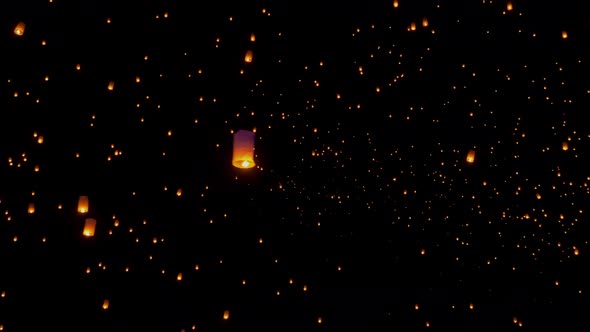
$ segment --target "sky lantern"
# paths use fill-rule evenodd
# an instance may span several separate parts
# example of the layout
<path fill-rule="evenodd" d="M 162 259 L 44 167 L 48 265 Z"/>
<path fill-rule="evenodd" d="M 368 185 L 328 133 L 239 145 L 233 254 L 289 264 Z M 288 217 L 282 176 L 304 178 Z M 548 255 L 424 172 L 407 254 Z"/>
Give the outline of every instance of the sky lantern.
<path fill-rule="evenodd" d="M 107 88 L 109 91 L 113 91 L 114 89 L 114 85 L 115 85 L 114 81 L 110 81 L 108 84 Z"/>
<path fill-rule="evenodd" d="M 245 55 L 244 60 L 247 63 L 251 63 L 253 60 L 253 52 L 250 50 L 248 50 Z"/>
<path fill-rule="evenodd" d="M 254 157 L 254 151 L 255 133 L 251 131 L 243 130 L 239 130 L 234 134 L 233 149 L 233 154 L 232 163 L 234 167 L 241 168 L 251 168 L 255 166 Z"/>
<path fill-rule="evenodd" d="M 104 310 L 107 310 L 109 307 L 110 303 L 108 299 L 104 299 L 102 306 L 103 311 Z"/>
<path fill-rule="evenodd" d="M 568 34 L 567 31 L 562 31 L 562 39 L 566 39 L 568 38 Z"/>
<path fill-rule="evenodd" d="M 467 155 L 466 160 L 469 163 L 473 163 L 475 159 L 475 152 L 474 150 L 470 150 Z"/>
<path fill-rule="evenodd" d="M 96 219 L 90 218 L 86 218 L 84 227 L 83 231 L 83 235 L 86 237 L 93 237 L 95 233 L 96 223 Z"/>
<path fill-rule="evenodd" d="M 507 4 L 507 8 L 506 6 L 507 11 L 511 11 L 513 10 L 513 6 L 512 2 L 509 1 Z"/>
<path fill-rule="evenodd" d="M 250 37 L 250 41 L 253 42 L 255 42 L 256 38 L 254 33 L 251 33 Z"/>
<path fill-rule="evenodd" d="M 422 25 L 423 27 L 427 27 L 429 26 L 429 22 L 427 18 L 425 16 L 422 21 Z"/>
<path fill-rule="evenodd" d="M 562 145 L 562 150 L 564 151 L 566 151 L 570 148 L 569 147 L 567 142 L 563 142 Z"/>
<path fill-rule="evenodd" d="M 79 197 L 78 206 L 78 213 L 84 214 L 88 212 L 89 207 L 89 203 L 88 196 L 81 196 Z"/>
<path fill-rule="evenodd" d="M 20 22 L 15 26 L 14 33 L 14 34 L 18 36 L 22 36 L 24 34 L 25 30 L 25 24 L 24 22 Z"/>
<path fill-rule="evenodd" d="M 416 24 L 415 22 L 411 22 L 410 29 L 410 31 L 416 31 Z"/>
<path fill-rule="evenodd" d="M 223 313 L 223 318 L 224 320 L 228 320 L 229 318 L 230 312 L 229 310 L 225 310 Z"/>
<path fill-rule="evenodd" d="M 399 7 L 399 3 L 398 0 L 394 0 L 393 2 L 393 6 L 394 8 L 398 8 Z"/>
<path fill-rule="evenodd" d="M 34 214 L 35 212 L 35 207 L 34 203 L 29 203 L 27 211 L 30 214 Z"/>

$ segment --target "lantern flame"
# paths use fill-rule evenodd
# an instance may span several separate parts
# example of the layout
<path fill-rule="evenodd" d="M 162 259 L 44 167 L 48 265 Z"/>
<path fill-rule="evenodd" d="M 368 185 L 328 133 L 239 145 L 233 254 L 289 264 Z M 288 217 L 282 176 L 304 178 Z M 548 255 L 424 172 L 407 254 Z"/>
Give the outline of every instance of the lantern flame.
<path fill-rule="evenodd" d="M 86 237 L 93 237 L 95 233 L 96 223 L 96 219 L 91 218 L 87 218 L 85 221 L 85 227 L 84 225 L 83 235 Z"/>
<path fill-rule="evenodd" d="M 84 214 L 88 212 L 89 206 L 88 196 L 81 196 L 79 197 L 78 206 L 78 212 L 82 214 Z"/>
<path fill-rule="evenodd" d="M 232 163 L 235 167 L 244 169 L 251 168 L 255 167 L 254 156 L 254 149 L 255 133 L 250 131 L 243 130 L 239 130 L 234 134 L 233 153 Z"/>
<path fill-rule="evenodd" d="M 14 34 L 18 36 L 22 36 L 24 34 L 25 30 L 25 23 L 23 22 L 19 22 L 16 26 L 14 30 Z"/>

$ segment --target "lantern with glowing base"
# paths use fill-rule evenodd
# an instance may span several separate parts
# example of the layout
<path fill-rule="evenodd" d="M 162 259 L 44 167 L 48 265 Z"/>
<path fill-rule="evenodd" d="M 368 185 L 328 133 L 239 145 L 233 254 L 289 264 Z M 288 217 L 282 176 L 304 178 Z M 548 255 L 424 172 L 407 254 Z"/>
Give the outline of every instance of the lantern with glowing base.
<path fill-rule="evenodd" d="M 473 163 L 475 159 L 475 152 L 474 150 L 470 150 L 467 155 L 466 160 L 469 163 Z"/>
<path fill-rule="evenodd" d="M 23 22 L 19 22 L 16 26 L 14 30 L 14 34 L 18 36 L 22 36 L 24 34 L 25 30 L 25 23 Z"/>
<path fill-rule="evenodd" d="M 88 212 L 89 207 L 89 203 L 88 196 L 81 196 L 79 197 L 78 206 L 78 213 L 84 214 Z"/>
<path fill-rule="evenodd" d="M 234 167 L 246 169 L 255 167 L 254 156 L 254 151 L 255 133 L 250 131 L 244 130 L 239 130 L 234 134 L 233 147 L 233 154 L 232 163 Z"/>
<path fill-rule="evenodd" d="M 96 219 L 90 218 L 86 218 L 84 227 L 83 231 L 83 235 L 86 237 L 93 237 L 95 233 L 96 223 Z"/>

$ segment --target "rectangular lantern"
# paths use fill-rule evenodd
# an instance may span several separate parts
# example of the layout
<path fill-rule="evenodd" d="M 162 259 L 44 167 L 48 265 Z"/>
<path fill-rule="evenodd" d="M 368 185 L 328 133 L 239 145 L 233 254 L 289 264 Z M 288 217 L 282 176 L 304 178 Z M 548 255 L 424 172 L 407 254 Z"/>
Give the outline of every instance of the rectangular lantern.
<path fill-rule="evenodd" d="M 14 34 L 18 36 L 22 36 L 24 34 L 25 30 L 25 23 L 23 22 L 19 22 L 16 26 L 14 30 Z"/>
<path fill-rule="evenodd" d="M 253 52 L 250 50 L 248 50 L 245 55 L 244 60 L 247 63 L 251 63 L 253 60 Z"/>
<path fill-rule="evenodd" d="M 78 213 L 80 213 L 84 214 L 88 212 L 89 207 L 89 203 L 88 196 L 81 196 L 79 197 L 78 206 Z"/>
<path fill-rule="evenodd" d="M 569 147 L 567 142 L 563 142 L 562 145 L 562 150 L 564 151 L 566 151 L 570 148 Z"/>
<path fill-rule="evenodd" d="M 255 166 L 254 157 L 254 153 L 255 133 L 250 131 L 244 130 L 239 130 L 234 134 L 233 147 L 233 154 L 232 163 L 234 167 L 241 168 L 251 168 Z"/>
<path fill-rule="evenodd" d="M 93 237 L 95 233 L 96 223 L 96 219 L 90 218 L 86 218 L 83 233 L 83 235 L 87 237 Z"/>
<path fill-rule="evenodd" d="M 35 207 L 34 203 L 29 203 L 28 208 L 28 210 L 27 210 L 29 214 L 34 214 L 35 212 Z"/>
<path fill-rule="evenodd" d="M 114 81 L 110 81 L 108 84 L 107 88 L 109 91 L 113 91 L 114 89 L 114 85 L 115 85 Z"/>
<path fill-rule="evenodd" d="M 475 152 L 474 150 L 470 150 L 467 155 L 466 160 L 469 163 L 473 163 L 475 159 Z"/>

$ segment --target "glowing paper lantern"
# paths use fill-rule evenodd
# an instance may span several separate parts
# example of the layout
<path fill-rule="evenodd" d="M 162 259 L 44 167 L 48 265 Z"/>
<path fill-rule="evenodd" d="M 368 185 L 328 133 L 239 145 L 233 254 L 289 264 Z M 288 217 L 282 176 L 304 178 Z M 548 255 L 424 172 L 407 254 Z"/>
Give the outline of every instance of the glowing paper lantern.
<path fill-rule="evenodd" d="M 83 235 L 87 237 L 93 237 L 95 233 L 96 223 L 96 219 L 90 218 L 86 218 L 83 233 Z"/>
<path fill-rule="evenodd" d="M 110 302 L 108 301 L 110 300 L 106 299 L 103 301 L 102 308 L 105 310 L 107 310 L 109 307 Z"/>
<path fill-rule="evenodd" d="M 78 212 L 84 214 L 88 212 L 89 207 L 89 203 L 88 196 L 81 196 L 79 197 L 78 206 Z"/>
<path fill-rule="evenodd" d="M 507 5 L 507 11 L 511 11 L 513 10 L 513 6 L 512 2 L 508 2 Z"/>
<path fill-rule="evenodd" d="M 429 22 L 427 18 L 423 18 L 422 22 L 422 26 L 424 27 L 428 27 L 429 26 Z"/>
<path fill-rule="evenodd" d="M 568 38 L 568 34 L 567 31 L 562 31 L 562 37 L 563 39 L 567 39 Z"/>
<path fill-rule="evenodd" d="M 27 210 L 29 214 L 34 214 L 35 212 L 35 207 L 34 203 L 29 203 L 28 208 Z"/>
<path fill-rule="evenodd" d="M 393 6 L 394 8 L 398 8 L 399 7 L 399 3 L 398 0 L 394 0 L 393 2 Z"/>
<path fill-rule="evenodd" d="M 24 34 L 25 30 L 25 23 L 23 22 L 19 22 L 16 26 L 14 30 L 14 34 L 18 36 L 22 36 Z"/>
<path fill-rule="evenodd" d="M 224 320 L 228 320 L 229 318 L 230 313 L 229 310 L 225 310 L 223 314 L 223 318 Z"/>
<path fill-rule="evenodd" d="M 470 150 L 467 155 L 466 160 L 469 163 L 473 163 L 475 159 L 475 152 L 474 150 Z"/>
<path fill-rule="evenodd" d="M 107 87 L 107 88 L 109 91 L 113 91 L 114 89 L 114 83 L 115 85 L 114 81 L 110 81 Z"/>
<path fill-rule="evenodd" d="M 233 154 L 232 163 L 234 167 L 241 168 L 251 168 L 255 166 L 254 157 L 254 151 L 255 133 L 250 131 L 243 130 L 239 130 L 234 134 L 233 149 Z"/>
<path fill-rule="evenodd" d="M 253 52 L 250 50 L 248 50 L 245 55 L 244 60 L 247 63 L 251 63 L 253 60 Z"/>
<path fill-rule="evenodd" d="M 414 22 L 412 22 L 410 26 L 410 31 L 416 31 L 416 23 Z"/>
<path fill-rule="evenodd" d="M 250 37 L 250 41 L 253 42 L 255 42 L 256 38 L 254 33 L 252 33 Z"/>
<path fill-rule="evenodd" d="M 563 142 L 562 145 L 562 150 L 564 151 L 566 151 L 570 148 L 569 147 L 567 142 Z"/>

